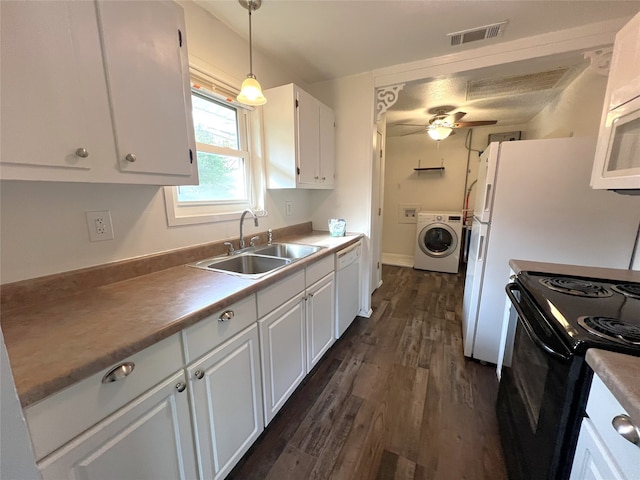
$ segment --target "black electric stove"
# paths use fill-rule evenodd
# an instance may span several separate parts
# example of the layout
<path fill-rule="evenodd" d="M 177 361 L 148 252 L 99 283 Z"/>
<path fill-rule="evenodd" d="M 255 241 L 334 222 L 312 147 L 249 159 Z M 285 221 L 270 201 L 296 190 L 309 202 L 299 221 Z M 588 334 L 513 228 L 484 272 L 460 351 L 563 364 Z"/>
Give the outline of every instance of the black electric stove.
<path fill-rule="evenodd" d="M 534 301 L 537 306 L 574 354 L 584 354 L 588 348 L 599 348 L 633 355 L 640 356 L 640 283 L 622 282 L 607 280 L 528 272 L 520 273 L 516 280 Z"/>
<path fill-rule="evenodd" d="M 640 283 L 627 283 L 610 280 L 532 272 L 521 272 L 506 288 L 509 299 L 517 314 L 512 355 L 503 365 L 496 409 L 505 458 L 510 480 L 569 480 L 573 458 L 593 373 L 585 360 L 586 349 L 597 348 L 640 356 Z"/>

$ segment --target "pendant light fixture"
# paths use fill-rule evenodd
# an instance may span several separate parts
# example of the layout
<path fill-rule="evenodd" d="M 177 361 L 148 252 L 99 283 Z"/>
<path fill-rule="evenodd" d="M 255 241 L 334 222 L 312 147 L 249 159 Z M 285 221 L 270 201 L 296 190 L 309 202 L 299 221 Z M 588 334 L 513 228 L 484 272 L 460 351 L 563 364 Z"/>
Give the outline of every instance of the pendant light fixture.
<path fill-rule="evenodd" d="M 255 76 L 252 70 L 252 34 L 251 21 L 252 11 L 259 9 L 262 3 L 262 0 L 238 0 L 243 7 L 248 10 L 249 14 L 249 73 L 246 79 L 242 82 L 241 90 L 236 99 L 242 104 L 254 106 L 264 105 L 267 101 L 262 92 L 262 89 Z"/>

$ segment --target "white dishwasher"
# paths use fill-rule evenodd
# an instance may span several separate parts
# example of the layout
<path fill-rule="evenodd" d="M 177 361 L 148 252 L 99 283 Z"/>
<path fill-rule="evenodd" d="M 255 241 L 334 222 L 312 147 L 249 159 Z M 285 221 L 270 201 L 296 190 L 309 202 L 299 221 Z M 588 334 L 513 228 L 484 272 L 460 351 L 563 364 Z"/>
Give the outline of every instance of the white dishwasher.
<path fill-rule="evenodd" d="M 360 241 L 336 253 L 335 261 L 336 281 L 336 338 L 339 338 L 346 330 L 356 317 L 360 307 L 360 261 L 362 246 Z"/>

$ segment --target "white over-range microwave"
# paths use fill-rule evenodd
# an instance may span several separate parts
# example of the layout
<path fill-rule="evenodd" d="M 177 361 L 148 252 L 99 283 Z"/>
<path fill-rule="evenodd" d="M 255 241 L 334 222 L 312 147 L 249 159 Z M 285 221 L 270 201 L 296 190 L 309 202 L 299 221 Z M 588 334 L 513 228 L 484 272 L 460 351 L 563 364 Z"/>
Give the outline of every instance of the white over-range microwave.
<path fill-rule="evenodd" d="M 604 123 L 601 127 L 596 151 L 592 179 L 592 187 L 602 189 L 623 190 L 627 193 L 640 193 L 640 94 L 608 111 Z M 612 99 L 617 95 L 613 94 Z"/>

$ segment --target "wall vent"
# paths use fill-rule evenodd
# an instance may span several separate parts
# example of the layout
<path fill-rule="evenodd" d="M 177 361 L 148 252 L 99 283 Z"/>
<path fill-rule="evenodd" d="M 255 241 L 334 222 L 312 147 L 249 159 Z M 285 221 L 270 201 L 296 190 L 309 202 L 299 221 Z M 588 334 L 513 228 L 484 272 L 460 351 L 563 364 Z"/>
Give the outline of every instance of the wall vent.
<path fill-rule="evenodd" d="M 451 46 L 455 46 L 481 40 L 494 38 L 502 34 L 507 23 L 507 21 L 497 23 L 447 34 L 450 38 Z"/>

